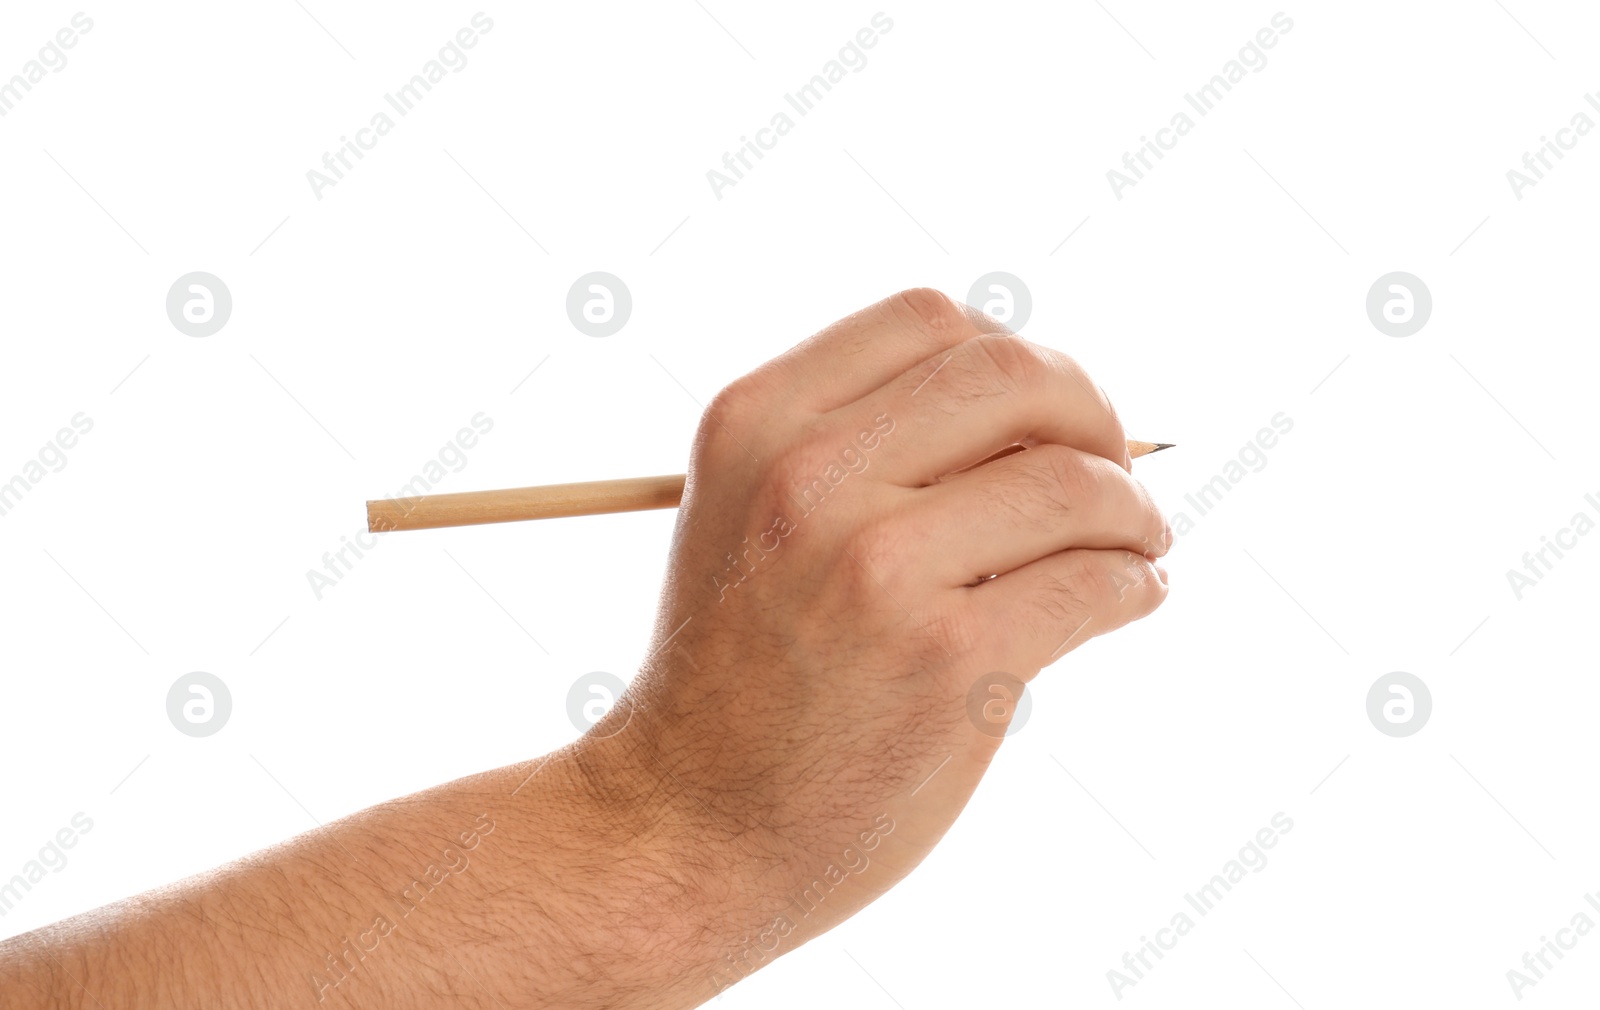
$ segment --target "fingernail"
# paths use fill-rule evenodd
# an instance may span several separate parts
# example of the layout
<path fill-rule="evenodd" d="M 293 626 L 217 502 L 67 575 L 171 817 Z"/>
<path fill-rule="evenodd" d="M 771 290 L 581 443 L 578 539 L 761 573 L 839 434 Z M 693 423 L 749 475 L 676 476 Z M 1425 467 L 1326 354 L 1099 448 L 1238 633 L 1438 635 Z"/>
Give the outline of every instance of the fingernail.
<path fill-rule="evenodd" d="M 1165 526 L 1164 535 L 1164 542 L 1166 547 L 1170 549 L 1174 541 L 1174 531 L 1169 521 Z"/>

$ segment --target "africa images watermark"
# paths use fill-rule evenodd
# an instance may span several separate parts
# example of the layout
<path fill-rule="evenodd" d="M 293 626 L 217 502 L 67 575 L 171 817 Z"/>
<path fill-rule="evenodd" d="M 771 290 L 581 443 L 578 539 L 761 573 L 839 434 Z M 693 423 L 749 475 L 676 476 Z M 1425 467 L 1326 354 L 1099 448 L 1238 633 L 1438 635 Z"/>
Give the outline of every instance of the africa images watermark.
<path fill-rule="evenodd" d="M 459 73 L 469 62 L 464 50 L 476 47 L 480 36 L 491 32 L 495 22 L 482 12 L 477 12 L 470 18 L 470 26 L 461 28 L 437 53 L 437 58 L 428 60 L 419 72 L 392 93 L 384 93 L 383 100 L 402 118 L 409 114 L 436 85 L 443 81 L 449 73 Z M 358 129 L 354 141 L 347 136 L 341 136 L 341 145 L 333 151 L 324 153 L 322 164 L 326 171 L 308 170 L 306 177 L 317 200 L 323 200 L 323 190 L 336 186 L 354 166 L 349 156 L 358 161 L 377 146 L 379 140 L 394 128 L 395 122 L 387 112 L 380 110 L 372 115 L 368 126 Z"/>
<path fill-rule="evenodd" d="M 397 892 L 385 895 L 389 903 L 389 909 L 375 911 L 370 928 L 356 932 L 354 940 L 348 935 L 342 938 L 336 952 L 329 952 L 319 967 L 308 972 L 308 979 L 319 1002 L 324 1001 L 329 991 L 335 989 L 351 978 L 356 970 L 411 913 L 417 910 L 434 891 L 453 875 L 460 876 L 470 867 L 469 861 L 464 853 L 478 848 L 484 837 L 492 834 L 496 825 L 486 812 L 479 815 L 471 827 L 455 836 L 456 843 L 441 850 L 442 862 L 432 862 Z"/>
<path fill-rule="evenodd" d="M 725 966 L 719 964 L 709 975 L 717 995 L 755 971 L 770 957 L 775 955 L 783 940 L 795 931 L 798 921 L 806 918 L 840 887 L 869 868 L 872 860 L 865 854 L 876 849 L 884 837 L 892 833 L 897 824 L 886 812 L 877 815 L 869 828 L 860 832 L 855 843 L 846 846 L 838 860 L 830 862 L 824 870 L 801 888 L 797 895 L 791 895 L 785 910 L 776 914 L 770 922 L 753 936 L 746 934 L 732 944 L 724 956 Z"/>
<path fill-rule="evenodd" d="M 1580 511 L 1571 516 L 1570 524 L 1559 529 L 1549 536 L 1541 536 L 1542 546 L 1537 551 L 1525 552 L 1522 556 L 1523 566 L 1527 574 L 1513 569 L 1506 570 L 1506 578 L 1516 600 L 1521 601 L 1526 590 L 1534 586 L 1553 570 L 1554 564 L 1549 555 L 1553 553 L 1556 561 L 1565 557 L 1564 551 L 1575 549 L 1579 542 L 1579 538 L 1585 536 L 1596 528 L 1596 520 L 1586 512 Z M 1585 503 L 1600 516 L 1600 493 L 1585 494 Z"/>
<path fill-rule="evenodd" d="M 64 50 L 74 48 L 82 35 L 89 34 L 95 23 L 82 12 L 77 12 L 71 18 L 68 27 L 61 28 L 38 52 L 36 58 L 27 61 L 19 73 L 0 84 L 0 117 L 4 117 L 38 84 L 44 80 L 47 72 L 58 73 L 68 65 L 68 59 Z"/>
<path fill-rule="evenodd" d="M 828 60 L 819 72 L 794 92 L 783 95 L 784 102 L 800 117 L 808 115 L 826 95 L 850 73 L 859 73 L 869 62 L 864 50 L 874 48 L 881 36 L 889 33 L 895 24 L 884 12 L 877 12 L 870 18 L 870 27 L 863 27 L 838 51 L 837 58 Z M 705 173 L 713 194 L 720 202 L 724 190 L 734 187 L 754 167 L 750 155 L 758 161 L 777 146 L 779 140 L 794 128 L 795 122 L 786 111 L 781 109 L 770 117 L 769 124 L 755 131 L 755 140 L 741 135 L 741 145 L 732 152 L 725 152 L 722 161 L 723 171 L 713 168 Z"/>
<path fill-rule="evenodd" d="M 1269 26 L 1261 28 L 1239 51 L 1236 58 L 1227 61 L 1219 73 L 1213 76 L 1193 93 L 1184 93 L 1183 100 L 1202 118 L 1208 115 L 1233 87 L 1245 79 L 1247 72 L 1258 73 L 1268 65 L 1268 58 L 1263 50 L 1275 48 L 1280 36 L 1289 34 L 1294 26 L 1294 21 L 1281 11 L 1272 16 Z M 1132 152 L 1125 152 L 1121 164 L 1128 174 L 1114 168 L 1107 171 L 1106 176 L 1113 193 L 1119 201 L 1123 199 L 1123 190 L 1137 185 L 1154 166 L 1149 156 L 1159 160 L 1176 147 L 1179 140 L 1194 128 L 1195 122 L 1185 111 L 1180 110 L 1172 116 L 1168 126 L 1157 130 L 1154 142 L 1146 136 L 1140 136 L 1141 145 Z"/>
<path fill-rule="evenodd" d="M 1250 873 L 1259 873 L 1269 864 L 1265 849 L 1274 848 L 1282 836 L 1291 832 L 1295 823 L 1282 811 L 1271 816 L 1269 826 L 1262 827 L 1238 852 L 1236 857 L 1227 861 L 1220 871 L 1192 894 L 1184 893 L 1183 901 L 1202 918 L 1210 914 L 1228 893 Z M 1179 940 L 1193 930 L 1196 921 L 1185 911 L 1181 910 L 1172 916 L 1168 926 L 1157 930 L 1154 940 L 1147 936 L 1140 936 L 1141 945 L 1132 952 L 1125 952 L 1122 961 L 1123 970 L 1113 969 L 1107 971 L 1106 976 L 1114 995 L 1120 1002 L 1125 989 L 1135 986 L 1153 967 L 1150 956 L 1159 961 L 1178 944 Z"/>
<path fill-rule="evenodd" d="M 15 509 L 27 493 L 40 483 L 51 473 L 60 473 L 68 464 L 67 452 L 76 446 L 81 436 L 91 432 L 95 423 L 85 412 L 79 412 L 70 419 L 70 426 L 63 426 L 39 451 L 36 458 L 27 460 L 16 475 L 0 485 L 0 516 L 5 516 Z"/>
<path fill-rule="evenodd" d="M 1253 439 L 1242 446 L 1236 459 L 1229 459 L 1217 474 L 1196 491 L 1185 495 L 1185 501 L 1196 511 L 1196 517 L 1202 517 L 1214 509 L 1230 491 L 1245 479 L 1248 473 L 1258 473 L 1266 468 L 1268 461 L 1267 452 L 1276 446 L 1280 437 L 1293 430 L 1294 420 L 1281 410 L 1271 418 L 1270 427 L 1263 427 L 1258 430 Z M 1190 532 L 1197 522 L 1185 512 L 1174 512 L 1171 519 L 1174 534 L 1180 536 Z"/>
<path fill-rule="evenodd" d="M 478 444 L 479 438 L 494 429 L 494 421 L 481 411 L 471 417 L 470 426 L 461 427 L 452 439 L 443 445 L 434 458 L 427 460 L 413 478 L 390 497 L 404 501 L 413 500 L 429 492 L 446 477 L 446 466 L 451 473 L 460 473 L 469 463 L 467 452 Z M 341 535 L 341 547 L 336 551 L 325 552 L 322 557 L 324 571 L 307 569 L 306 578 L 317 601 L 321 600 L 325 591 L 337 585 L 379 541 L 375 534 L 386 530 L 369 530 L 364 527 L 355 532 L 354 537 Z M 354 560 L 347 556 L 353 552 Z"/>
<path fill-rule="evenodd" d="M 1581 910 L 1572 916 L 1568 926 L 1557 930 L 1553 942 L 1547 934 L 1540 937 L 1541 944 L 1532 952 L 1524 952 L 1520 969 L 1514 968 L 1506 971 L 1506 977 L 1517 1000 L 1524 999 L 1524 991 L 1537 985 L 1554 966 L 1549 958 L 1552 954 L 1557 961 L 1564 959 L 1566 951 L 1573 950 L 1580 938 L 1595 930 L 1595 923 L 1585 911 Z M 1582 898 L 1595 911 L 1600 912 L 1600 896 L 1586 892 Z"/>
<path fill-rule="evenodd" d="M 798 529 L 798 522 L 822 506 L 826 500 L 850 475 L 863 473 L 871 463 L 868 453 L 880 446 L 884 437 L 894 430 L 895 421 L 886 413 L 872 418 L 872 427 L 858 431 L 854 444 L 847 444 L 839 453 L 837 458 L 829 461 L 820 474 L 798 489 L 798 498 L 792 490 L 784 493 L 796 509 L 794 521 L 782 513 L 775 516 L 768 529 L 758 534 L 753 543 L 750 536 L 744 537 L 736 551 L 725 554 L 728 564 L 721 574 L 712 573 L 712 586 L 718 591 L 718 603 L 725 601 L 729 590 L 736 588 L 756 573 L 760 565 L 780 549 L 784 539 Z"/>
<path fill-rule="evenodd" d="M 1524 198 L 1523 191 L 1534 186 L 1545 178 L 1545 174 L 1555 167 L 1549 156 L 1553 155 L 1557 161 L 1562 160 L 1566 152 L 1574 149 L 1579 139 L 1592 131 L 1595 125 L 1586 112 L 1580 111 L 1572 116 L 1568 126 L 1557 130 L 1553 141 L 1546 135 L 1541 136 L 1541 146 L 1533 152 L 1525 152 L 1522 159 L 1524 171 L 1513 169 L 1507 171 L 1506 177 L 1516 199 L 1520 201 Z M 1600 113 L 1600 96 L 1587 92 L 1582 98 L 1596 111 Z"/>
<path fill-rule="evenodd" d="M 60 873 L 69 861 L 64 850 L 75 847 L 82 836 L 94 828 L 94 821 L 83 812 L 76 812 L 70 819 L 69 824 L 62 827 L 38 850 L 36 857 L 27 861 L 19 872 L 0 885 L 0 918 L 10 912 L 34 886 L 46 879 L 46 871 Z"/>

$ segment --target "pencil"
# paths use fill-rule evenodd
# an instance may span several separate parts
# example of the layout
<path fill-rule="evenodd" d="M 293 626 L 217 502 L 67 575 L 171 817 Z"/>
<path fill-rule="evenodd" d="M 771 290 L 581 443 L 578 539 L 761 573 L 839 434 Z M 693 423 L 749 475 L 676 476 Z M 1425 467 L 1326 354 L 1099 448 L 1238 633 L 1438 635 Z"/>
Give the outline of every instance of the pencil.
<path fill-rule="evenodd" d="M 428 495 L 366 501 L 369 532 L 425 529 L 659 509 L 676 508 L 681 502 L 687 475 L 675 474 L 493 490 Z M 1169 444 L 1129 440 L 1126 445 L 1132 459 L 1173 446 Z M 991 456 L 986 462 L 1024 449 L 1018 444 Z"/>

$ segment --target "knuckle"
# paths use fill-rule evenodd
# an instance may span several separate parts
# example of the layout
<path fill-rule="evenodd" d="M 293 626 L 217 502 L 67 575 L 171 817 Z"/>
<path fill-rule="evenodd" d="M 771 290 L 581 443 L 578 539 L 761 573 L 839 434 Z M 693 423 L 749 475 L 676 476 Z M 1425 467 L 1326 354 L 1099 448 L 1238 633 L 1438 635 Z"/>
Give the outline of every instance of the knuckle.
<path fill-rule="evenodd" d="M 910 524 L 896 519 L 893 515 L 851 517 L 849 527 L 832 539 L 836 550 L 834 570 L 844 581 L 850 605 L 868 607 L 899 626 L 905 618 L 913 626 L 921 625 L 923 617 L 912 619 L 909 614 L 919 614 L 931 598 L 917 564 L 926 549 Z"/>
<path fill-rule="evenodd" d="M 1164 600 L 1165 588 L 1151 563 L 1138 554 L 1126 551 L 1090 551 L 1081 553 L 1076 563 L 1039 575 L 1034 585 L 1032 621 L 1079 644 L 1088 639 L 1109 632 L 1153 611 Z"/>
<path fill-rule="evenodd" d="M 1152 562 L 1140 554 L 1129 551 L 1119 551 L 1108 579 L 1108 586 L 1113 592 L 1113 599 L 1121 608 L 1130 608 L 1142 611 L 1148 609 L 1151 602 L 1160 597 L 1162 585 Z"/>
<path fill-rule="evenodd" d="M 753 427 L 755 441 L 764 444 L 759 459 L 749 467 L 767 502 L 791 515 L 796 522 L 816 512 L 826 515 L 830 543 L 837 544 L 858 532 L 861 522 L 872 524 L 866 532 L 879 537 L 878 524 L 887 529 L 887 519 L 873 518 L 877 487 L 863 476 L 871 467 L 871 459 L 825 420 L 818 419 L 796 425 L 792 423 L 778 433 L 762 432 L 760 424 Z"/>
<path fill-rule="evenodd" d="M 1136 575 L 1125 570 L 1123 558 L 1130 552 L 1118 551 L 1089 551 L 1079 555 L 1077 563 L 1065 569 L 1041 577 L 1040 596 L 1042 605 L 1051 608 L 1051 617 L 1075 618 L 1074 623 L 1104 610 L 1107 602 L 1116 600 L 1119 593 L 1136 582 Z M 1124 557 L 1111 557 L 1107 555 L 1120 555 Z"/>
<path fill-rule="evenodd" d="M 821 504 L 822 498 L 816 497 L 819 493 L 825 496 L 828 489 L 825 480 L 820 480 L 818 472 L 809 464 L 807 453 L 791 448 L 780 452 L 767 454 L 760 465 L 761 481 L 776 501 L 793 501 L 807 507 L 814 507 Z"/>
<path fill-rule="evenodd" d="M 1089 457 L 1063 446 L 1048 444 L 1035 447 L 1030 453 L 1043 450 L 1038 469 L 1040 479 L 1064 512 L 1071 511 L 1102 492 L 1102 475 L 1097 471 Z"/>
<path fill-rule="evenodd" d="M 1076 575 L 1048 575 L 1040 577 L 1035 594 L 1041 619 L 1050 627 L 1062 627 L 1071 628 L 1088 617 L 1092 609 L 1084 594 L 1093 586 L 1080 574 Z"/>
<path fill-rule="evenodd" d="M 1110 426 L 1115 432 L 1116 438 L 1121 439 L 1125 437 L 1120 417 L 1114 404 L 1104 387 L 1093 379 L 1086 369 L 1075 358 L 1060 352 L 1050 351 L 1052 363 L 1077 384 L 1084 391 L 1095 399 L 1108 418 Z"/>
<path fill-rule="evenodd" d="M 994 480 L 984 483 L 985 496 L 990 505 L 1006 510 L 1029 528 L 1044 530 L 1057 529 L 1063 519 L 1079 508 L 1085 496 L 1085 482 L 1090 479 L 1085 473 L 1081 455 L 1065 447 L 1047 443 L 1018 454 L 1013 465 L 996 467 Z"/>
<path fill-rule="evenodd" d="M 703 434 L 722 434 L 726 428 L 745 421 L 753 416 L 758 408 L 757 398 L 753 389 L 744 379 L 733 382 L 719 390 L 706 406 L 701 416 L 699 428 Z"/>
<path fill-rule="evenodd" d="M 790 498 L 799 507 L 808 511 L 833 497 L 843 481 L 838 461 L 839 451 L 836 437 L 823 420 L 818 419 L 784 434 L 781 447 L 763 453 L 759 469 L 764 482 L 777 492 Z"/>
<path fill-rule="evenodd" d="M 960 610 L 941 610 L 925 620 L 918 634 L 923 645 L 924 658 L 928 665 L 949 666 L 953 660 L 956 667 L 964 666 L 963 660 L 983 650 L 990 632 L 983 621 L 971 612 Z"/>
<path fill-rule="evenodd" d="M 1121 435 L 1121 427 L 1119 416 L 1109 395 L 1103 386 L 1097 382 L 1076 358 L 1055 349 L 1031 345 L 1045 367 L 1065 377 L 1083 392 L 1097 402 Z"/>
<path fill-rule="evenodd" d="M 1125 431 L 1118 411 L 1109 394 L 1102 385 L 1096 384 L 1094 386 L 1102 403 L 1119 438 L 1125 437 Z"/>
<path fill-rule="evenodd" d="M 968 340 L 968 348 L 975 359 L 977 370 L 998 378 L 1001 385 L 1009 391 L 1019 391 L 1031 388 L 1039 382 L 1046 367 L 1046 362 L 1040 348 L 1017 336 L 1008 334 L 985 334 Z"/>
<path fill-rule="evenodd" d="M 875 518 L 862 521 L 843 537 L 841 546 L 846 555 L 842 564 L 864 584 L 875 587 L 875 591 L 882 592 L 881 585 L 888 582 L 892 576 L 896 565 L 903 532 L 898 524 L 884 518 Z"/>
<path fill-rule="evenodd" d="M 1141 535 L 1141 541 L 1148 552 L 1155 553 L 1158 557 L 1166 555 L 1170 549 L 1171 544 L 1168 539 L 1170 524 L 1146 487 L 1138 481 L 1133 481 L 1137 500 L 1135 510 L 1136 520 L 1147 531 Z"/>
<path fill-rule="evenodd" d="M 1085 562 L 1061 578 L 1061 588 L 1074 602 L 1080 618 L 1086 616 L 1102 604 L 1106 598 L 1115 596 L 1118 568 L 1109 566 L 1105 563 L 1104 552 L 1094 552 L 1083 555 Z"/>
<path fill-rule="evenodd" d="M 1093 617 L 1097 611 L 1093 601 L 1087 594 L 1093 588 L 1092 584 L 1072 573 L 1053 573 L 1039 575 L 1032 583 L 1027 605 L 1018 609 L 1014 619 L 1019 630 L 1031 637 L 1042 639 L 1049 638 L 1065 642 L 1082 642 L 1093 635 Z"/>
<path fill-rule="evenodd" d="M 929 332 L 942 333 L 961 327 L 969 322 L 969 318 L 963 306 L 951 297 L 936 289 L 923 287 L 904 290 L 891 297 L 890 302 L 893 310 Z"/>

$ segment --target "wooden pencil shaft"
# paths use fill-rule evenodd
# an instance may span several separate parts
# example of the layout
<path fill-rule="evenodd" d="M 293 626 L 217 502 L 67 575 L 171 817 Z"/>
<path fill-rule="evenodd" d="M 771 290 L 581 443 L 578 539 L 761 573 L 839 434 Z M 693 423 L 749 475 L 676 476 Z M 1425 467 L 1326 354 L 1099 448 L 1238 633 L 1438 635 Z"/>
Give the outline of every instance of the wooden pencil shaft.
<path fill-rule="evenodd" d="M 411 498 L 368 500 L 368 529 L 372 532 L 425 529 L 678 507 L 681 501 L 687 475 L 679 474 L 492 490 L 416 496 Z M 1135 458 L 1169 446 L 1162 444 L 1128 440 L 1129 455 Z M 985 463 L 1022 450 L 1023 446 L 1013 446 L 989 457 Z"/>
<path fill-rule="evenodd" d="M 685 475 L 679 474 L 420 496 L 414 498 L 370 500 L 367 505 L 369 531 L 411 530 L 678 507 L 685 486 Z"/>

